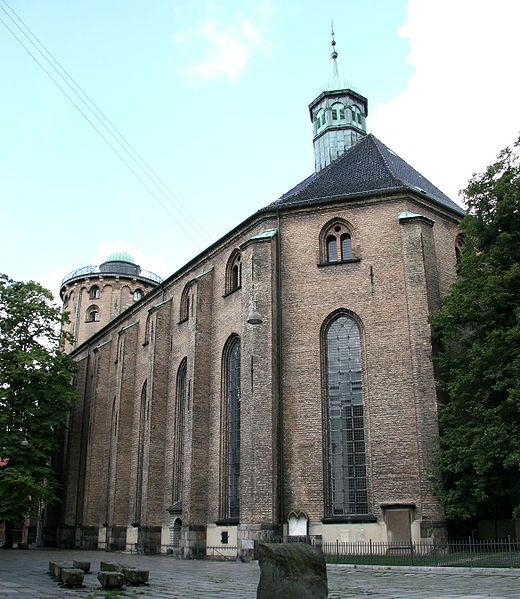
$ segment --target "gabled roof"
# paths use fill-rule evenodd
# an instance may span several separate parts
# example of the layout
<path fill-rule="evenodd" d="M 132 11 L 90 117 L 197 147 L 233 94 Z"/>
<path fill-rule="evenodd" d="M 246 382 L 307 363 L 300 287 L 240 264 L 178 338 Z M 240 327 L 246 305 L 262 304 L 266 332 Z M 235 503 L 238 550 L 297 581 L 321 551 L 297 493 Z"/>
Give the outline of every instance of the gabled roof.
<path fill-rule="evenodd" d="M 450 209 L 460 215 L 465 215 L 464 210 L 373 135 L 369 134 L 360 140 L 341 156 L 319 172 L 315 173 L 284 194 L 268 207 L 304 205 L 352 196 L 365 196 L 373 194 L 390 193 L 408 190 L 424 196 L 440 206 Z"/>

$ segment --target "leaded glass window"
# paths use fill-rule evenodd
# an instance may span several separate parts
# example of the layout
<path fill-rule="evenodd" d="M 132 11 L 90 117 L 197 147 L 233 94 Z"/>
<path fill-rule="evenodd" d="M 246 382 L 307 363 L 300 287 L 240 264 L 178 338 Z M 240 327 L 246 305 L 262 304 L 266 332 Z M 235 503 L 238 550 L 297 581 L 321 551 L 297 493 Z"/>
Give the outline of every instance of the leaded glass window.
<path fill-rule="evenodd" d="M 229 349 L 227 357 L 228 362 L 227 375 L 228 425 L 228 518 L 239 518 L 240 508 L 240 396 L 241 392 L 240 381 L 240 341 L 237 337 Z"/>
<path fill-rule="evenodd" d="M 148 414 L 147 389 L 147 382 L 145 381 L 142 388 L 140 400 L 139 410 L 138 433 L 136 450 L 137 448 L 136 463 L 137 467 L 136 476 L 136 489 L 135 506 L 134 521 L 139 522 L 141 518 L 141 513 L 143 489 L 144 459 L 144 454 L 146 430 L 146 422 Z"/>
<path fill-rule="evenodd" d="M 322 264 L 353 261 L 357 258 L 352 241 L 351 226 L 345 221 L 341 219 L 337 219 L 328 223 L 322 230 L 320 234 L 320 251 Z"/>
<path fill-rule="evenodd" d="M 187 359 L 184 358 L 179 367 L 177 375 L 175 405 L 174 442 L 173 482 L 172 495 L 172 503 L 182 499 L 183 469 L 184 439 L 185 412 L 186 408 L 187 392 Z"/>
<path fill-rule="evenodd" d="M 333 235 L 327 237 L 326 243 L 327 245 L 327 262 L 334 262 L 338 260 L 337 243 L 337 238 Z"/>
<path fill-rule="evenodd" d="M 341 315 L 330 324 L 326 333 L 327 405 L 328 473 L 328 515 L 336 516 L 368 513 L 368 500 L 365 455 L 364 418 L 360 332 L 358 325 L 352 318 L 346 315 Z"/>
<path fill-rule="evenodd" d="M 351 237 L 348 233 L 344 233 L 346 234 L 341 235 L 341 260 L 352 260 L 352 252 Z"/>

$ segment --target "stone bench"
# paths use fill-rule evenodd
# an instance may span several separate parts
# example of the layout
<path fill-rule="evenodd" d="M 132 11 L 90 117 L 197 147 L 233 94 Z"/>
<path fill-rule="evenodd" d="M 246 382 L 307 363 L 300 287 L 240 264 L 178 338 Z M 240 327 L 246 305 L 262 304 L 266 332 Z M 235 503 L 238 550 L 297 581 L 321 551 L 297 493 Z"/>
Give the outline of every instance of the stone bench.
<path fill-rule="evenodd" d="M 82 586 L 85 573 L 82 569 L 76 568 L 72 568 L 62 567 L 60 574 L 60 579 L 63 584 L 68 587 L 78 586 Z"/>
<path fill-rule="evenodd" d="M 98 579 L 102 587 L 106 590 L 120 589 L 123 587 L 124 579 L 123 573 L 111 570 L 113 571 L 100 571 L 97 576 Z"/>
<path fill-rule="evenodd" d="M 125 583 L 130 584 L 133 586 L 148 584 L 149 576 L 149 570 L 140 569 L 133 567 L 126 567 L 122 566 L 121 571 L 124 577 Z"/>
<path fill-rule="evenodd" d="M 90 572 L 91 564 L 90 562 L 86 561 L 73 560 L 73 568 L 81 569 L 85 574 Z"/>

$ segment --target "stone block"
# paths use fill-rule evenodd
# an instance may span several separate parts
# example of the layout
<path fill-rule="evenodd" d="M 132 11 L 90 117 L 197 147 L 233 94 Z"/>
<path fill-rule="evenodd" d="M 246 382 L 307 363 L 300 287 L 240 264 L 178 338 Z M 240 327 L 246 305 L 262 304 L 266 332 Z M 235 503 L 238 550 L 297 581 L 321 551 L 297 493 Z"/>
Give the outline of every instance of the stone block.
<path fill-rule="evenodd" d="M 61 569 L 65 567 L 70 567 L 70 565 L 64 562 L 59 562 L 51 561 L 53 562 L 49 562 L 49 571 L 50 575 L 59 580 L 60 578 Z"/>
<path fill-rule="evenodd" d="M 86 561 L 73 560 L 73 568 L 81 569 L 84 573 L 88 573 L 90 572 L 91 564 L 90 562 Z"/>
<path fill-rule="evenodd" d="M 123 587 L 124 580 L 124 576 L 121 572 L 111 571 L 100 571 L 97 576 L 98 579 L 102 587 L 107 590 L 119 589 Z"/>
<path fill-rule="evenodd" d="M 110 562 L 101 561 L 100 564 L 100 571 L 109 572 L 113 571 L 116 572 L 120 572 L 121 570 L 121 565 L 116 563 Z"/>
<path fill-rule="evenodd" d="M 149 570 L 133 568 L 122 567 L 121 571 L 124 577 L 126 583 L 130 584 L 135 586 L 143 584 L 147 584 L 149 579 Z"/>
<path fill-rule="evenodd" d="M 78 568 L 61 568 L 60 579 L 63 584 L 68 587 L 76 586 L 80 586 L 83 584 L 84 574 L 85 574 L 83 570 Z"/>
<path fill-rule="evenodd" d="M 258 556 L 261 573 L 257 593 L 257 599 L 326 599 L 328 595 L 326 564 L 323 555 L 310 546 L 302 543 L 267 544 L 258 545 Z"/>

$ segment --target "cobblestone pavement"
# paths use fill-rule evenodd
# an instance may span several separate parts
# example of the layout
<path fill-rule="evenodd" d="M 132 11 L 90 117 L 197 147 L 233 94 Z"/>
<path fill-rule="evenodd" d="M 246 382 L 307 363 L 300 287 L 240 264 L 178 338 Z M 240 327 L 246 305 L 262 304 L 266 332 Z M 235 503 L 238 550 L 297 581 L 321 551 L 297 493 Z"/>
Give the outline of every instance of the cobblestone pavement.
<path fill-rule="evenodd" d="M 168 556 L 150 556 L 94 551 L 30 550 L 0 550 L 0 599 L 57 599 L 61 598 L 94 599 L 124 597 L 139 599 L 161 599 L 238 598 L 254 599 L 259 578 L 259 568 L 257 563 L 198 561 L 178 560 Z M 520 570 L 493 571 L 452 569 L 427 570 L 415 569 L 354 568 L 340 565 L 328 565 L 329 599 L 351 598 L 386 599 L 520 599 Z M 150 570 L 150 584 L 145 587 L 127 587 L 124 592 L 107 594 L 101 590 L 96 577 L 100 560 L 117 562 Z M 70 561 L 74 559 L 91 561 L 93 573 L 85 576 L 85 586 L 80 589 L 64 589 L 47 575 L 49 561 Z"/>

